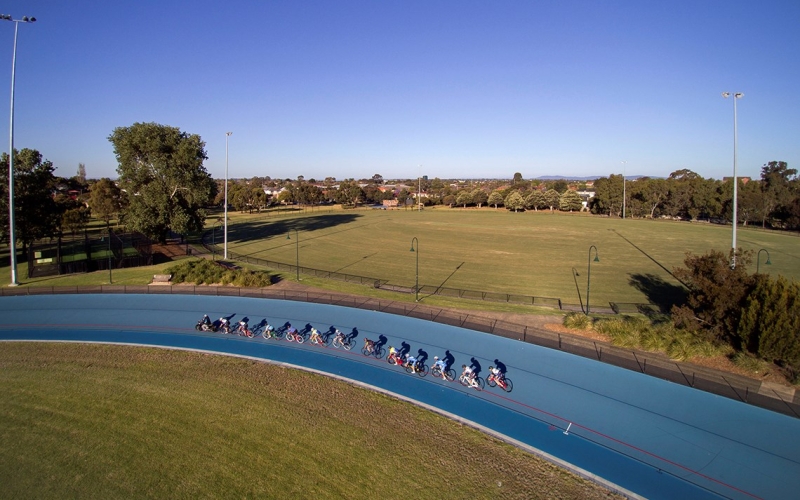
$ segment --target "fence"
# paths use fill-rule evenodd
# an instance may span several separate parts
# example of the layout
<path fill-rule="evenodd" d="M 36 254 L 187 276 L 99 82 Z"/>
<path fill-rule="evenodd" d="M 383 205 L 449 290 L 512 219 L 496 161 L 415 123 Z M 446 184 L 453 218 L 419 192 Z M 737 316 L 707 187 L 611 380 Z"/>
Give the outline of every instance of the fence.
<path fill-rule="evenodd" d="M 733 374 L 724 373 L 687 363 L 676 362 L 659 354 L 633 351 L 571 335 L 558 333 L 509 322 L 422 305 L 329 293 L 301 292 L 281 290 L 210 286 L 189 286 L 106 285 L 100 286 L 44 287 L 0 287 L 0 296 L 63 294 L 127 293 L 150 294 L 181 294 L 279 299 L 343 306 L 377 311 L 466 328 L 558 350 L 645 374 L 795 417 L 800 419 L 800 393 L 792 389 Z"/>
<path fill-rule="evenodd" d="M 329 279 L 370 286 L 384 290 L 403 293 L 415 293 L 415 285 L 393 284 L 387 279 L 361 276 L 300 266 L 279 262 L 239 254 L 229 251 L 228 254 L 231 259 L 268 268 L 300 273 L 320 278 Z M 428 285 L 420 285 L 417 293 L 422 296 L 430 296 L 435 295 L 476 300 L 510 303 L 524 305 L 533 305 L 552 308 L 563 309 L 561 298 L 556 298 L 520 295 L 494 292 L 476 291 Z M 205 233 L 202 239 L 202 245 L 213 254 L 217 253 L 216 246 L 208 244 Z"/>
<path fill-rule="evenodd" d="M 139 233 L 111 233 L 107 233 L 99 238 L 95 235 L 91 238 L 86 234 L 76 237 L 63 237 L 53 240 L 38 240 L 28 247 L 28 278 L 35 277 L 86 272 L 109 269 L 109 265 L 113 268 L 122 268 L 152 265 L 152 241 Z"/>

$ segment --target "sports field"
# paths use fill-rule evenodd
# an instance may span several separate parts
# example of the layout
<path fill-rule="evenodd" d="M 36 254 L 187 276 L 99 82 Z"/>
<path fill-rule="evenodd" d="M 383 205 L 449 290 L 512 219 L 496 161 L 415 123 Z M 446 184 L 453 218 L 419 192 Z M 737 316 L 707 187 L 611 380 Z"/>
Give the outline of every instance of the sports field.
<path fill-rule="evenodd" d="M 590 301 L 593 307 L 607 307 L 609 303 L 666 303 L 682 294 L 683 287 L 671 274 L 675 267 L 682 266 L 686 252 L 700 254 L 715 249 L 727 252 L 731 245 L 731 226 L 702 223 L 603 218 L 580 214 L 552 214 L 545 212 L 512 213 L 502 209 L 441 209 L 417 211 L 355 210 L 348 211 L 332 210 L 294 216 L 250 215 L 233 214 L 229 227 L 229 252 L 290 264 L 299 260 L 300 266 L 388 280 L 392 284 L 414 287 L 418 257 L 420 285 L 480 291 L 559 298 L 565 303 L 574 304 L 586 301 L 587 281 L 590 272 Z M 800 279 L 800 238 L 795 235 L 752 228 L 739 228 L 738 247 L 756 252 L 763 248 L 769 252 L 771 265 L 767 265 L 767 253 L 761 253 L 760 271 Z M 410 252 L 413 237 L 418 239 L 419 251 Z M 589 271 L 590 248 L 593 244 L 597 249 L 598 262 L 592 249 Z M 749 271 L 756 272 L 755 258 Z"/>

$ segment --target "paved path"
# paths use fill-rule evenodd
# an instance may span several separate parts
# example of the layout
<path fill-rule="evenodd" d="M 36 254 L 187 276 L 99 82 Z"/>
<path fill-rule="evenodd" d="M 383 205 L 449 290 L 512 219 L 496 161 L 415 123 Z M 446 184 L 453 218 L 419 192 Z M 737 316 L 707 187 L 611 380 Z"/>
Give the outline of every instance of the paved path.
<path fill-rule="evenodd" d="M 793 498 L 800 489 L 800 420 L 597 362 L 540 347 L 464 329 L 371 311 L 288 301 L 223 297 L 128 295 L 6 296 L 0 300 L 5 322 L 0 329 L 0 339 L 70 340 L 154 345 L 219 352 L 298 365 L 369 384 L 460 416 L 603 478 L 623 488 L 649 498 Z M 313 325 L 323 331 L 332 325 L 355 336 L 360 347 L 363 338 L 385 337 L 388 345 L 408 344 L 412 352 L 428 353 L 429 361 L 449 349 L 457 368 L 475 359 L 485 376 L 490 364 L 504 363 L 516 387 L 510 395 L 493 388 L 480 393 L 453 383 L 410 375 L 380 360 L 330 348 L 196 332 L 192 325 L 205 313 L 214 318 L 233 315 L 233 321 L 248 316 L 252 325 L 267 317 L 272 324 Z"/>

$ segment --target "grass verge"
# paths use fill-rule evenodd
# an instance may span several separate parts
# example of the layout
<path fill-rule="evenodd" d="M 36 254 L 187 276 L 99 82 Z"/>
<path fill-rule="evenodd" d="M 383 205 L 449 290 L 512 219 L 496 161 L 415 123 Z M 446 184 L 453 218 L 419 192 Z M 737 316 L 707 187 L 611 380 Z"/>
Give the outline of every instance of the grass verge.
<path fill-rule="evenodd" d="M 8 498 L 200 498 L 207 497 L 316 498 L 378 498 L 390 491 L 435 492 L 436 498 L 608 498 L 610 492 L 511 446 L 439 416 L 391 398 L 324 377 L 252 361 L 198 353 L 103 345 L 22 343 L 2 343 L 0 359 L 0 483 Z"/>

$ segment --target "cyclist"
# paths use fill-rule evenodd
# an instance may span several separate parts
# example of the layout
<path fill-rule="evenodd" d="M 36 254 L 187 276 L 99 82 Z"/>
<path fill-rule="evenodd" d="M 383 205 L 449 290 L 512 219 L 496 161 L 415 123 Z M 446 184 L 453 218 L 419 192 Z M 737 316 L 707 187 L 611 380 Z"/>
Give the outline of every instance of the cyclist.
<path fill-rule="evenodd" d="M 434 363 L 433 368 L 438 367 L 441 373 L 442 378 L 446 380 L 446 363 L 444 359 L 439 359 L 439 357 L 438 356 L 434 356 Z"/>
<path fill-rule="evenodd" d="M 504 383 L 504 375 L 502 371 L 500 369 L 493 366 L 489 366 L 489 371 L 496 382 L 501 385 Z"/>
<path fill-rule="evenodd" d="M 243 319 L 239 322 L 238 331 L 240 335 L 245 335 L 248 330 L 248 325 L 247 321 Z"/>
<path fill-rule="evenodd" d="M 263 332 L 263 336 L 266 338 L 272 338 L 273 334 L 271 333 L 274 331 L 274 327 L 267 322 L 265 321 L 264 331 Z"/>
<path fill-rule="evenodd" d="M 375 346 L 375 342 L 369 339 L 365 338 L 365 343 L 364 347 L 367 351 L 367 352 L 371 354 L 374 353 Z"/>
<path fill-rule="evenodd" d="M 415 372 L 417 371 L 417 358 L 409 354 L 405 354 L 405 362 L 404 366 L 407 367 L 412 367 Z"/>
<path fill-rule="evenodd" d="M 207 317 L 209 316 L 204 314 L 202 321 L 201 319 L 201 324 L 204 328 L 205 329 L 209 329 L 212 323 L 209 317 Z"/>
<path fill-rule="evenodd" d="M 287 337 L 290 338 L 294 338 L 294 337 L 297 333 L 297 329 L 295 328 L 290 324 L 289 325 L 287 331 Z"/>
<path fill-rule="evenodd" d="M 475 374 L 471 366 L 463 365 L 462 366 L 462 374 L 461 376 L 467 380 L 470 385 L 473 385 L 474 383 L 475 378 Z"/>
<path fill-rule="evenodd" d="M 335 338 L 339 340 L 340 343 L 344 344 L 345 342 L 345 335 L 340 330 L 336 329 L 335 330 Z"/>
<path fill-rule="evenodd" d="M 221 317 L 219 321 L 220 323 L 220 329 L 226 333 L 230 333 L 230 328 L 229 321 L 226 317 Z"/>
<path fill-rule="evenodd" d="M 397 362 L 397 355 L 398 351 L 392 346 L 390 346 L 389 351 L 389 355 L 388 353 L 387 359 L 393 359 L 395 360 L 395 364 L 400 364 L 398 363 Z"/>
<path fill-rule="evenodd" d="M 312 327 L 311 329 L 310 342 L 313 343 L 323 343 L 322 338 L 319 332 L 316 328 Z"/>

